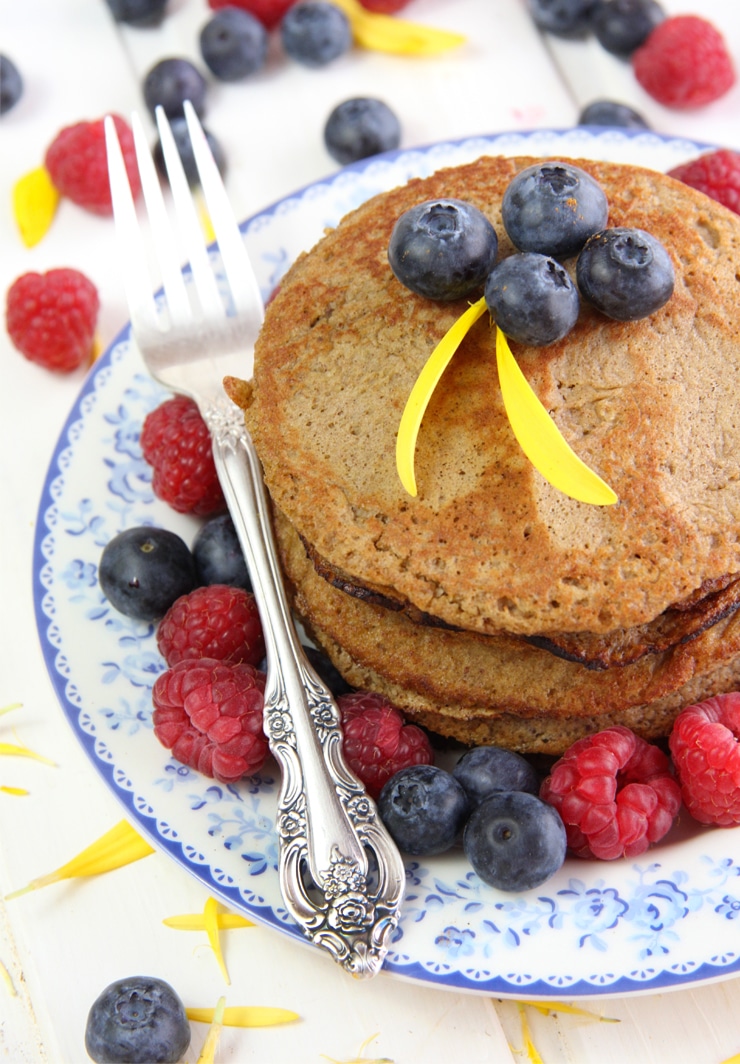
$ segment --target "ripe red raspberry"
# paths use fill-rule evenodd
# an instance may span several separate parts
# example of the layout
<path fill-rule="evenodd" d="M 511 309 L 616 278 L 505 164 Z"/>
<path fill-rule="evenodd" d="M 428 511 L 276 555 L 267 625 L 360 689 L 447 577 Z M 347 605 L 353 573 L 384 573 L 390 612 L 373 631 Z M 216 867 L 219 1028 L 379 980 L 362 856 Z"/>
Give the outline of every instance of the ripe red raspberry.
<path fill-rule="evenodd" d="M 74 268 L 51 269 L 46 274 L 26 273 L 15 280 L 7 292 L 6 303 L 6 327 L 12 342 L 27 359 L 47 368 L 65 372 L 71 372 L 92 356 L 99 303 L 98 290 L 87 277 Z"/>
<path fill-rule="evenodd" d="M 218 10 L 224 7 L 231 6 L 240 8 L 257 18 L 269 31 L 278 26 L 284 15 L 298 0 L 208 0 L 209 7 L 214 10 Z"/>
<path fill-rule="evenodd" d="M 234 663 L 242 662 L 256 666 L 264 658 L 265 646 L 262 626 L 253 594 L 241 588 L 218 584 L 200 587 L 179 597 L 163 617 L 157 631 L 157 642 L 160 652 L 170 667 L 184 660 L 207 658 Z"/>
<path fill-rule="evenodd" d="M 410 0 L 359 0 L 362 6 L 371 12 L 387 14 L 394 14 L 407 6 Z"/>
<path fill-rule="evenodd" d="M 667 172 L 670 176 L 681 181 L 711 197 L 733 211 L 740 214 L 740 153 L 726 149 L 720 149 L 700 156 Z"/>
<path fill-rule="evenodd" d="M 108 174 L 104 127 L 104 118 L 93 121 L 83 121 L 62 129 L 56 136 L 46 151 L 45 164 L 54 185 L 61 194 L 87 210 L 100 215 L 112 215 L 112 204 Z M 121 116 L 113 116 L 133 195 L 137 199 L 141 189 L 131 129 Z"/>
<path fill-rule="evenodd" d="M 676 718 L 669 740 L 669 745 L 685 805 L 693 817 L 702 823 L 728 826 L 740 823 L 740 693 L 735 692 L 711 698 L 704 702 L 686 707 Z"/>
<path fill-rule="evenodd" d="M 158 676 L 152 691 L 154 732 L 161 743 L 182 763 L 207 776 L 225 783 L 231 783 L 260 771 L 269 752 L 268 744 L 263 731 L 264 674 L 247 664 L 234 665 L 211 659 L 184 660 Z"/>
<path fill-rule="evenodd" d="M 364 785 L 369 795 L 377 799 L 385 783 L 399 770 L 408 766 L 433 763 L 433 753 L 427 734 L 414 724 L 406 724 L 401 713 L 382 695 L 365 692 L 354 692 L 338 696 L 337 703 L 341 715 L 343 732 L 343 751 L 348 764 Z"/>
<path fill-rule="evenodd" d="M 645 91 L 663 105 L 679 109 L 699 107 L 721 98 L 735 83 L 734 65 L 722 35 L 709 21 L 695 15 L 679 15 L 666 18 L 653 29 L 645 42 L 632 54 L 632 64 L 636 78 Z"/>
<path fill-rule="evenodd" d="M 152 486 L 155 495 L 179 512 L 205 516 L 224 510 L 225 501 L 215 468 L 209 431 L 195 403 L 187 397 L 176 396 L 165 401 L 145 418 L 140 439 L 143 456 L 153 468 Z"/>
<path fill-rule="evenodd" d="M 637 856 L 663 837 L 671 826 L 681 804 L 680 788 L 670 773 L 669 759 L 659 748 L 645 741 L 624 726 L 615 726 L 575 742 L 555 764 L 541 787 L 540 796 L 558 810 L 565 824 L 568 847 L 576 856 L 606 859 Z"/>

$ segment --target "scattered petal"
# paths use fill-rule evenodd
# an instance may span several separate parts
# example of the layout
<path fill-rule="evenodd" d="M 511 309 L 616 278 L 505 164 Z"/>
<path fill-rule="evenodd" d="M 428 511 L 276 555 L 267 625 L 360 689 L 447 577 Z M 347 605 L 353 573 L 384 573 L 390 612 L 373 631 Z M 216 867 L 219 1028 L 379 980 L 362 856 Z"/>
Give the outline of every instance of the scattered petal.
<path fill-rule="evenodd" d="M 26 757 L 39 761 L 55 767 L 55 762 L 43 756 L 20 744 L 0 743 L 0 755 Z"/>
<path fill-rule="evenodd" d="M 600 1022 L 609 1023 L 620 1023 L 620 1019 L 601 1016 L 593 1012 L 571 1005 L 559 1002 L 532 1001 L 524 1000 L 519 1004 L 534 1008 L 545 1015 L 553 1013 L 563 1013 L 592 1018 Z"/>
<path fill-rule="evenodd" d="M 420 372 L 407 401 L 400 421 L 396 446 L 396 464 L 399 477 L 406 491 L 416 497 L 417 489 L 414 468 L 415 447 L 422 420 L 432 395 L 443 373 L 460 344 L 471 327 L 486 311 L 486 301 L 482 298 L 467 309 L 453 324 L 433 350 Z"/>
<path fill-rule="evenodd" d="M 20 177 L 12 189 L 13 213 L 24 244 L 28 247 L 32 247 L 39 243 L 50 227 L 54 218 L 60 198 L 60 194 L 52 182 L 48 171 L 45 166 L 41 166 Z"/>
<path fill-rule="evenodd" d="M 53 872 L 32 880 L 28 885 L 5 896 L 6 901 L 42 887 L 68 878 L 93 876 L 118 868 L 151 854 L 154 850 L 130 825 L 125 819 L 120 822 L 70 861 Z"/>
<path fill-rule="evenodd" d="M 220 1037 L 223 1025 L 223 1020 L 226 998 L 223 996 L 219 998 L 211 1025 L 206 1037 L 203 1047 L 199 1056 L 197 1064 L 214 1064 L 216 1050 Z"/>
<path fill-rule="evenodd" d="M 22 707 L 22 703 L 18 702 L 4 707 L 0 708 L 0 716 L 5 714 L 14 710 Z"/>
<path fill-rule="evenodd" d="M 25 788 L 9 786 L 0 786 L 0 792 L 15 796 L 27 796 L 30 792 Z"/>
<path fill-rule="evenodd" d="M 300 1018 L 299 1014 L 282 1008 L 251 1006 L 235 1006 L 225 1008 L 222 1019 L 223 1025 L 244 1028 L 274 1026 L 294 1022 Z M 188 1019 L 194 1022 L 212 1023 L 215 1015 L 215 1010 L 210 1008 L 185 1008 Z"/>
<path fill-rule="evenodd" d="M 367 10 L 356 0 L 333 0 L 341 8 L 350 20 L 354 41 L 358 46 L 378 51 L 409 56 L 428 56 L 437 55 L 463 44 L 466 39 L 463 35 L 442 30 Z"/>
<path fill-rule="evenodd" d="M 519 1011 L 521 1023 L 523 1040 L 524 1044 L 523 1049 L 526 1053 L 529 1061 L 533 1064 L 544 1064 L 543 1060 L 536 1048 L 532 1040 L 529 1027 L 526 1016 L 524 1003 L 517 1002 L 517 1006 Z"/>
<path fill-rule="evenodd" d="M 2 962 L 0 960 L 0 980 L 5 986 L 10 996 L 16 996 L 18 995 L 9 972 Z"/>
<path fill-rule="evenodd" d="M 610 505 L 618 502 L 618 497 L 610 487 L 578 457 L 561 435 L 554 422 L 532 389 L 513 356 L 506 338 L 502 331 L 496 326 L 496 349 L 499 378 L 505 409 L 514 434 L 527 457 L 548 482 L 565 494 L 577 500 L 595 505 Z"/>
<path fill-rule="evenodd" d="M 204 921 L 205 927 L 209 940 L 226 983 L 230 986 L 230 980 L 223 955 L 220 942 L 218 923 L 218 903 L 215 898 L 209 897 L 205 903 L 204 912 Z"/>
<path fill-rule="evenodd" d="M 162 922 L 167 926 L 178 930 L 195 931 L 202 931 L 206 930 L 204 913 L 193 913 L 191 914 L 183 914 L 165 918 Z M 238 914 L 228 911 L 219 911 L 216 918 L 219 930 L 225 930 L 256 926 L 253 922 Z"/>
<path fill-rule="evenodd" d="M 366 1039 L 361 1045 L 357 1056 L 351 1060 L 340 1061 L 322 1054 L 322 1057 L 332 1064 L 395 1064 L 391 1058 L 368 1058 L 363 1055 L 365 1051 L 372 1041 L 379 1037 L 379 1031 Z"/>

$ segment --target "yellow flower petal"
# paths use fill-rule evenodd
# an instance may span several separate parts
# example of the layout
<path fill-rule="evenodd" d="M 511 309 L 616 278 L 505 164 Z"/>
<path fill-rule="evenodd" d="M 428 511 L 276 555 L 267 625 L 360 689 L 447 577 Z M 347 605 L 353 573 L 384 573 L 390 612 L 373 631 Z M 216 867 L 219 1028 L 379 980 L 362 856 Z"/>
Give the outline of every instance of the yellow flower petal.
<path fill-rule="evenodd" d="M 230 986 L 230 980 L 223 955 L 220 942 L 218 923 L 218 903 L 215 898 L 209 897 L 205 903 L 204 912 L 204 922 L 207 935 L 226 983 Z"/>
<path fill-rule="evenodd" d="M 565 440 L 530 386 L 512 354 L 507 340 L 502 331 L 496 326 L 496 349 L 499 378 L 504 404 L 513 432 L 529 460 L 548 482 L 568 496 L 580 501 L 596 505 L 612 505 L 619 499 L 611 488 L 578 457 Z"/>
<path fill-rule="evenodd" d="M 617 1023 L 621 1022 L 619 1019 L 601 1016 L 591 1011 L 574 1006 L 559 1002 L 553 1002 L 535 1001 L 523 1000 L 520 1004 L 533 1008 L 546 1015 L 552 1013 L 562 1013 L 575 1015 L 592 1018 L 600 1022 L 611 1023 Z"/>
<path fill-rule="evenodd" d="M 518 1003 L 518 1009 L 520 1016 L 524 1046 L 524 1050 L 527 1054 L 528 1060 L 533 1064 L 544 1064 L 543 1060 L 536 1048 L 532 1040 L 528 1023 L 526 1017 L 525 1009 L 523 1003 Z"/>
<path fill-rule="evenodd" d="M 733 1056 L 725 1060 L 720 1064 L 740 1064 L 740 1053 L 732 1055 Z"/>
<path fill-rule="evenodd" d="M 68 878 L 93 876 L 118 868 L 151 854 L 154 850 L 130 825 L 126 820 L 121 820 L 118 824 L 70 861 L 53 872 L 35 879 L 25 887 L 5 896 L 6 901 L 34 890 Z"/>
<path fill-rule="evenodd" d="M 183 914 L 165 918 L 162 922 L 167 926 L 178 930 L 195 931 L 206 931 L 204 913 L 193 913 L 191 914 Z M 218 929 L 223 930 L 251 927 L 256 926 L 253 922 L 235 913 L 227 911 L 219 911 L 216 918 Z"/>
<path fill-rule="evenodd" d="M 27 789 L 18 787 L 6 786 L 0 786 L 0 792 L 15 796 L 26 796 L 30 793 Z"/>
<path fill-rule="evenodd" d="M 470 328 L 486 311 L 485 299 L 481 299 L 467 309 L 453 324 L 434 349 L 420 372 L 407 401 L 400 421 L 396 444 L 396 466 L 402 484 L 410 495 L 416 496 L 417 490 L 414 468 L 414 457 L 417 438 L 423 417 L 433 393 L 445 369 Z"/>
<path fill-rule="evenodd" d="M 274 1026 L 294 1022 L 300 1018 L 299 1014 L 283 1008 L 252 1006 L 234 1006 L 225 1008 L 222 1020 L 223 1025 L 244 1028 Z M 194 1022 L 212 1023 L 215 1015 L 215 1010 L 210 1008 L 185 1008 L 188 1019 Z"/>
<path fill-rule="evenodd" d="M 200 1054 L 198 1058 L 197 1064 L 214 1064 L 215 1053 L 220 1037 L 223 1024 L 223 1017 L 225 1009 L 225 1003 L 226 999 L 222 996 L 218 1001 L 212 1022 Z"/>
<path fill-rule="evenodd" d="M 351 1060 L 342 1061 L 338 1061 L 334 1058 L 329 1057 L 322 1054 L 322 1057 L 333 1064 L 395 1064 L 391 1058 L 369 1058 L 364 1055 L 365 1051 L 372 1041 L 378 1037 L 380 1033 L 375 1033 L 367 1038 L 361 1045 L 357 1056 Z"/>
<path fill-rule="evenodd" d="M 43 165 L 20 177 L 14 186 L 12 192 L 13 213 L 23 241 L 28 248 L 38 244 L 50 227 L 54 218 L 60 198 L 59 193 L 53 184 L 50 175 Z"/>
<path fill-rule="evenodd" d="M 55 766 L 55 762 L 41 755 L 22 745 L 7 743 L 0 743 L 0 755 L 25 757 L 40 761 L 49 765 Z"/>
<path fill-rule="evenodd" d="M 0 716 L 5 714 L 14 710 L 22 707 L 22 703 L 18 702 L 4 707 L 0 708 Z"/>
<path fill-rule="evenodd" d="M 430 56 L 437 55 L 463 44 L 466 38 L 462 35 L 378 13 L 368 11 L 356 0 L 333 0 L 348 16 L 356 45 L 372 50 L 409 56 Z"/>
<path fill-rule="evenodd" d="M 17 996 L 17 992 L 12 981 L 9 971 L 0 960 L 0 980 L 5 986 L 10 996 Z"/>

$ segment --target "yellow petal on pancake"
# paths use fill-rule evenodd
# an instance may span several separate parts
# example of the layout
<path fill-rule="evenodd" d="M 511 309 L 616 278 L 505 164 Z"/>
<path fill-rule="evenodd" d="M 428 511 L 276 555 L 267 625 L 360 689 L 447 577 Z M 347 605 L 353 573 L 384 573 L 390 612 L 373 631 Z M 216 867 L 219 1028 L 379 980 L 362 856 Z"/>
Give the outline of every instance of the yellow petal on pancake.
<path fill-rule="evenodd" d="M 32 247 L 39 243 L 50 227 L 54 218 L 61 195 L 53 184 L 48 171 L 43 165 L 29 172 L 16 181 L 12 191 L 13 213 L 23 241 L 27 247 Z"/>
<path fill-rule="evenodd" d="M 507 339 L 501 330 L 496 326 L 496 349 L 499 378 L 505 408 L 513 431 L 526 456 L 547 481 L 565 494 L 579 501 L 596 505 L 610 505 L 619 501 L 616 493 L 576 455 L 564 438 L 530 386 L 512 354 Z"/>
<path fill-rule="evenodd" d="M 356 0 L 334 0 L 335 4 L 345 13 L 351 24 L 354 41 L 358 46 L 378 51 L 409 56 L 428 56 L 437 55 L 463 44 L 466 38 L 462 35 L 367 10 Z"/>
<path fill-rule="evenodd" d="M 487 311 L 485 299 L 481 298 L 467 309 L 453 324 L 437 345 L 423 367 L 408 398 L 400 421 L 396 445 L 396 464 L 399 477 L 403 486 L 410 495 L 417 496 L 417 488 L 414 469 L 415 448 L 421 422 L 432 395 L 446 367 L 470 328 Z"/>

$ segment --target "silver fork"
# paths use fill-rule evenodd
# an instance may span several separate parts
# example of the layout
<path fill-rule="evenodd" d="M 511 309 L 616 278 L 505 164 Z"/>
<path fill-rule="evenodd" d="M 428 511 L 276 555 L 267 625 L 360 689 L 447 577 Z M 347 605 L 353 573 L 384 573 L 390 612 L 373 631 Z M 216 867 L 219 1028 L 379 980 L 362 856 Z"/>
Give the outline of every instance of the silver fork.
<path fill-rule="evenodd" d="M 157 122 L 186 260 L 190 263 L 193 284 L 186 284 L 175 234 L 141 123 L 135 114 L 132 120 L 138 165 L 154 248 L 162 275 L 165 309 L 158 309 L 147 267 L 147 254 L 112 118 L 106 118 L 106 143 L 115 222 L 134 337 L 151 374 L 166 387 L 194 398 L 211 432 L 216 468 L 245 554 L 263 624 L 267 650 L 265 730 L 282 774 L 277 817 L 280 885 L 287 910 L 313 944 L 328 950 L 345 969 L 362 978 L 379 972 L 398 919 L 406 875 L 401 858 L 364 789 L 343 760 L 339 713 L 329 690 L 308 663 L 295 628 L 280 571 L 259 459 L 238 408 L 228 400 L 222 386 L 224 376 L 249 377 L 254 344 L 262 321 L 263 307 L 257 282 L 219 174 L 192 106 L 186 103 L 186 116 L 205 203 L 216 235 L 222 266 L 230 289 L 231 307 L 225 307 L 203 238 L 200 220 L 167 119 L 159 109 Z"/>

